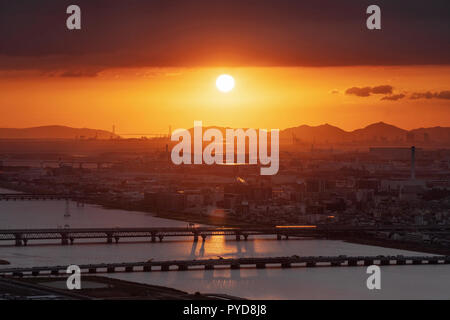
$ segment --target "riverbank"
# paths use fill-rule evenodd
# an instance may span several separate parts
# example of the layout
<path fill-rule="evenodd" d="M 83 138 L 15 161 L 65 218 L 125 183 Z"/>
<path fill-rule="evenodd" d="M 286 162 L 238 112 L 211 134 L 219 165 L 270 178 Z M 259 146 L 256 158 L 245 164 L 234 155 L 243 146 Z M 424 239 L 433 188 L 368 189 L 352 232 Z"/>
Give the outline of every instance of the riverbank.
<path fill-rule="evenodd" d="M 365 245 L 374 246 L 393 249 L 399 249 L 408 251 L 419 252 L 441 255 L 450 255 L 450 248 L 430 244 L 409 242 L 394 240 L 383 239 L 371 238 L 351 238 L 349 239 L 342 239 L 344 242 Z"/>
<path fill-rule="evenodd" d="M 87 204 L 98 205 L 106 209 L 122 210 L 127 211 L 136 211 L 150 214 L 155 217 L 160 218 L 198 224 L 214 226 L 237 227 L 244 227 L 253 226 L 251 224 L 240 221 L 236 218 L 228 216 L 221 216 L 202 215 L 185 212 L 155 211 L 150 209 L 140 202 L 131 202 L 115 201 L 104 199 L 96 199 L 96 201 L 89 200 L 84 202 Z M 0 181 L 0 188 L 13 192 L 32 193 L 39 193 L 39 191 L 32 188 L 27 188 L 9 184 L 3 181 Z"/>
<path fill-rule="evenodd" d="M 134 203 L 132 202 L 114 201 L 103 199 L 97 199 L 97 201 L 87 201 L 86 204 L 99 205 L 106 209 L 112 209 L 128 211 L 148 213 L 155 217 L 177 221 L 181 221 L 185 223 L 191 223 L 211 226 L 226 227 L 246 227 L 253 226 L 256 224 L 244 223 L 236 218 L 225 215 L 221 216 L 204 215 L 185 212 L 154 211 L 145 206 L 142 202 L 137 201 Z M 431 254 L 450 255 L 450 248 L 441 246 L 423 243 L 409 242 L 394 240 L 366 237 L 364 238 L 340 238 L 335 240 L 341 240 L 350 243 L 375 246 L 393 249 L 398 249 L 417 252 L 422 252 Z M 37 191 L 8 185 L 0 182 L 0 188 L 22 192 L 32 193 Z M 271 227 L 274 225 L 265 225 L 258 223 L 258 226 L 266 226 Z"/>
<path fill-rule="evenodd" d="M 77 299 L 88 300 L 93 299 L 110 300 L 123 299 L 146 300 L 220 300 L 220 294 L 202 294 L 198 293 L 192 294 L 179 290 L 170 287 L 144 284 L 112 278 L 97 276 L 83 276 L 82 288 L 74 291 L 67 289 L 67 277 L 40 277 L 17 279 L 5 278 L 2 280 L 5 285 L 9 285 L 8 289 L 13 288 L 12 294 L 20 293 L 19 299 L 27 298 L 27 295 L 32 295 L 31 289 L 45 292 L 49 295 L 58 295 L 58 299 Z"/>
<path fill-rule="evenodd" d="M 191 223 L 207 225 L 214 226 L 237 227 L 247 227 L 252 225 L 248 223 L 242 222 L 235 218 L 227 216 L 222 216 L 202 215 L 186 212 L 161 211 L 157 211 L 151 210 L 144 206 L 137 203 L 133 205 L 130 204 L 124 205 L 120 203 L 115 203 L 110 201 L 106 202 L 99 201 L 99 202 L 90 204 L 100 205 L 106 209 L 117 209 L 127 211 L 137 211 L 141 212 L 148 213 L 155 217 Z"/>

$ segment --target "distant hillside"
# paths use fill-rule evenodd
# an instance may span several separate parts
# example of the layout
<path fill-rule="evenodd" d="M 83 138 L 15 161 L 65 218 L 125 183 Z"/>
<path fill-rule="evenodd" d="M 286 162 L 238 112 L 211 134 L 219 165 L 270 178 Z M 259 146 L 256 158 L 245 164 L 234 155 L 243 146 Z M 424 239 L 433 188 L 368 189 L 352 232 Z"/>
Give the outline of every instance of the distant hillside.
<path fill-rule="evenodd" d="M 408 131 L 383 122 L 380 122 L 369 125 L 364 128 L 351 131 L 345 131 L 337 127 L 327 124 L 313 127 L 305 125 L 297 127 L 285 129 L 280 132 L 281 139 L 306 143 L 342 143 L 363 142 L 372 143 L 376 142 L 380 143 L 387 142 L 393 143 L 410 142 L 427 142 L 446 144 L 450 144 L 450 127 L 437 127 L 416 129 Z"/>
<path fill-rule="evenodd" d="M 374 144 L 379 145 L 385 143 L 389 144 L 418 143 L 430 143 L 446 145 L 450 145 L 450 127 L 438 127 L 414 129 L 409 131 L 383 122 L 378 122 L 353 131 L 346 131 L 338 127 L 327 124 L 316 126 L 303 125 L 296 127 L 288 128 L 280 131 L 280 142 L 289 143 L 295 142 L 298 143 L 314 144 L 353 143 Z M 212 128 L 219 129 L 225 139 L 225 131 L 230 127 L 214 127 L 203 127 L 203 131 Z M 188 129 L 193 137 L 193 128 Z"/>
<path fill-rule="evenodd" d="M 364 128 L 348 131 L 343 130 L 338 127 L 327 124 L 316 126 L 301 125 L 297 127 L 289 128 L 280 131 L 280 138 L 281 142 L 314 143 L 322 144 L 345 143 L 366 143 L 370 144 L 375 143 L 381 144 L 385 143 L 429 143 L 446 145 L 450 145 L 450 127 L 442 127 L 420 128 L 408 131 L 386 123 L 380 122 L 369 125 Z M 62 126 L 45 126 L 39 127 L 19 129 L 9 128 L 0 128 L 0 139 L 96 139 L 109 139 L 112 137 L 117 138 L 118 136 L 108 131 L 84 128 L 74 128 Z M 204 127 L 203 132 L 209 128 L 215 128 L 220 130 L 225 138 L 226 127 L 213 127 Z M 193 127 L 189 130 L 193 137 Z"/>
<path fill-rule="evenodd" d="M 414 139 L 417 139 L 421 141 L 429 141 L 442 143 L 446 143 L 450 142 L 450 128 L 446 127 L 432 127 L 430 128 L 422 128 L 411 130 L 410 133 L 412 133 L 414 137 Z"/>
<path fill-rule="evenodd" d="M 83 128 L 74 128 L 63 126 L 44 126 L 40 127 L 36 127 L 19 129 L 15 128 L 0 128 L 0 139 L 95 139 L 93 138 L 102 139 L 109 139 L 116 136 L 110 132 L 102 130 Z"/>
<path fill-rule="evenodd" d="M 337 127 L 327 124 L 317 126 L 312 126 L 304 125 L 297 127 L 285 129 L 280 132 L 280 139 L 297 139 L 301 141 L 308 142 L 326 142 L 331 143 L 347 141 L 350 139 L 350 134 L 347 132 Z"/>
<path fill-rule="evenodd" d="M 389 124 L 383 122 L 379 122 L 370 125 L 362 129 L 358 129 L 350 132 L 352 141 L 362 141 L 399 141 L 406 140 L 406 135 L 408 131 Z"/>

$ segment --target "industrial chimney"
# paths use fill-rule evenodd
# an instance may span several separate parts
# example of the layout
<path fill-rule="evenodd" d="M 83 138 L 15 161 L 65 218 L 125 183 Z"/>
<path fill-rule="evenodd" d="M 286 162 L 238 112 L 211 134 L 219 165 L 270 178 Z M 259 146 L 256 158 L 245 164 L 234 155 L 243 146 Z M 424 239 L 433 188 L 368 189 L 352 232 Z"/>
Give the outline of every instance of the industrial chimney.
<path fill-rule="evenodd" d="M 411 149 L 411 180 L 415 180 L 415 146 L 412 146 Z"/>

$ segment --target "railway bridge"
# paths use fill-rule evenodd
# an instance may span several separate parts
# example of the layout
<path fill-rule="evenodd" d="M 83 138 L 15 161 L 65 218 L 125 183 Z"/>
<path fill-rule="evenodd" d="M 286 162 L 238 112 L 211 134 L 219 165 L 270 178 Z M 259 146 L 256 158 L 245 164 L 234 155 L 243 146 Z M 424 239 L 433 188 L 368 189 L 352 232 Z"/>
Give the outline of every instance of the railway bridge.
<path fill-rule="evenodd" d="M 36 200 L 40 201 L 45 200 L 72 200 L 77 201 L 88 198 L 87 197 L 83 197 L 79 195 L 73 194 L 37 194 L 17 193 L 0 193 L 0 201 L 22 201 L 29 200 L 27 201 Z"/>
<path fill-rule="evenodd" d="M 91 273 L 140 272 L 163 271 L 175 271 L 224 269 L 229 269 L 252 268 L 263 269 L 267 267 L 279 267 L 283 268 L 304 267 L 350 267 L 375 265 L 386 266 L 423 265 L 445 265 L 450 264 L 450 256 L 348 256 L 305 256 L 301 257 L 295 255 L 286 257 L 258 257 L 248 258 L 185 260 L 157 261 L 150 260 L 141 262 L 107 263 L 91 264 L 78 265 L 82 273 Z M 69 266 L 40 266 L 42 267 L 18 268 L 12 268 L 0 269 L 0 275 L 17 277 L 28 276 L 51 275 L 67 275 L 67 270 Z"/>
<path fill-rule="evenodd" d="M 39 240 L 39 245 L 44 240 L 59 241 L 63 245 L 74 244 L 76 239 L 102 239 L 108 243 L 119 243 L 119 240 L 128 238 L 135 239 L 147 239 L 152 242 L 161 241 L 165 238 L 170 237 L 192 237 L 193 241 L 197 241 L 201 238 L 203 241 L 209 236 L 232 236 L 238 241 L 242 240 L 247 240 L 249 236 L 261 236 L 274 235 L 278 240 L 287 239 L 293 237 L 334 238 L 363 235 L 369 232 L 383 231 L 398 232 L 411 232 L 418 231 L 427 233 L 440 232 L 450 232 L 450 225 L 426 226 L 376 226 L 366 227 L 315 225 L 306 225 L 304 226 L 253 227 L 230 228 L 226 227 L 200 227 L 196 228 L 186 227 L 171 227 L 149 228 L 142 227 L 132 228 L 68 228 L 46 229 L 12 229 L 0 230 L 0 242 L 5 241 L 14 241 L 16 246 L 26 245 L 32 240 Z"/>

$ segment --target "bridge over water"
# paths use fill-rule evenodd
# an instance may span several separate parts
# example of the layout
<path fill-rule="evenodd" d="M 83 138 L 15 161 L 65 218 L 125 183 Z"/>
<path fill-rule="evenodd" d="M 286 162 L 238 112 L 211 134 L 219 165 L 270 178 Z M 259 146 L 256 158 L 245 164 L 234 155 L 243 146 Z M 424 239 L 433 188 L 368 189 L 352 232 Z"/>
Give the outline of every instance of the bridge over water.
<path fill-rule="evenodd" d="M 87 197 L 74 194 L 37 194 L 17 193 L 0 193 L 0 201 L 14 201 L 37 200 L 41 201 L 44 200 L 73 200 L 77 201 L 80 200 L 87 199 Z"/>
<path fill-rule="evenodd" d="M 262 269 L 268 267 L 279 267 L 283 268 L 302 267 L 317 267 L 321 266 L 338 267 L 367 266 L 371 265 L 392 266 L 415 265 L 437 265 L 450 264 L 450 256 L 353 256 L 349 257 L 345 256 L 290 256 L 288 257 L 266 257 L 222 259 L 184 260 L 160 261 L 153 261 L 117 263 L 111 263 L 89 264 L 79 265 L 82 273 L 95 273 L 100 272 L 104 273 L 127 272 L 175 271 L 198 270 L 228 269 L 253 268 Z M 57 275 L 67 274 L 67 270 L 68 266 L 45 266 L 41 267 L 21 268 L 14 268 L 0 269 L 0 275 L 10 275 L 19 277 L 24 276 Z"/>
<path fill-rule="evenodd" d="M 30 240 L 41 240 L 38 244 L 42 244 L 42 240 L 55 240 L 59 241 L 63 245 L 73 244 L 76 239 L 102 239 L 109 243 L 119 243 L 119 240 L 124 238 L 141 239 L 147 239 L 152 242 L 161 241 L 167 237 L 192 237 L 194 241 L 198 241 L 201 237 L 203 241 L 209 236 L 233 236 L 238 241 L 242 239 L 247 240 L 249 236 L 273 235 L 279 240 L 291 237 L 315 237 L 323 238 L 345 236 L 354 236 L 363 235 L 368 232 L 380 231 L 399 232 L 410 232 L 414 231 L 429 232 L 446 232 L 450 231 L 450 225 L 426 226 L 373 226 L 369 227 L 335 226 L 318 226 L 310 225 L 308 226 L 251 227 L 234 228 L 220 227 L 207 227 L 191 228 L 187 227 L 135 228 L 80 228 L 38 229 L 12 229 L 0 230 L 0 241 L 14 241 L 16 246 L 27 245 Z"/>
<path fill-rule="evenodd" d="M 93 169 L 91 168 L 101 169 L 106 167 L 110 167 L 120 162 L 115 161 L 108 161 L 97 159 L 58 159 L 0 159 L 0 166 L 2 165 L 6 167 L 15 166 L 31 167 L 50 168 L 65 167 L 69 166 L 73 168 L 83 169 L 88 168 Z"/>

